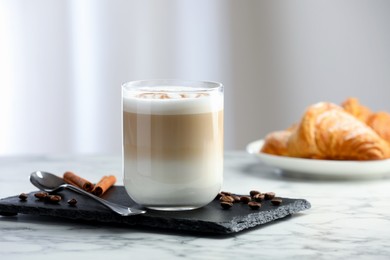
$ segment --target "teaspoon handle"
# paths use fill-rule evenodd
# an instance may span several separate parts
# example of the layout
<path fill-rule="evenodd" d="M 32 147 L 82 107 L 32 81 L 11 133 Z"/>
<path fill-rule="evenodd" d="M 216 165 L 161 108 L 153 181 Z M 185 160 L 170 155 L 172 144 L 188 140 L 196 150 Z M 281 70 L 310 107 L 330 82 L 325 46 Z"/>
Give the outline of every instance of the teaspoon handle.
<path fill-rule="evenodd" d="M 136 215 L 145 213 L 145 211 L 137 209 L 131 208 L 116 204 L 100 198 L 75 186 L 69 184 L 65 184 L 60 186 L 62 186 L 62 187 L 76 192 L 89 197 L 100 203 L 120 215 L 125 216 Z"/>

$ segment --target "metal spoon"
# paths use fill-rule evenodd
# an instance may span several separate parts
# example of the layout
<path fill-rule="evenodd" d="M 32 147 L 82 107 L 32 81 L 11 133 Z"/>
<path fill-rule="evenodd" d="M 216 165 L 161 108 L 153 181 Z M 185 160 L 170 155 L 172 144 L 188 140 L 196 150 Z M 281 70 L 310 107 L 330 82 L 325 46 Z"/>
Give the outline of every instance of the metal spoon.
<path fill-rule="evenodd" d="M 87 196 L 91 198 L 105 206 L 120 215 L 125 216 L 136 215 L 145 213 L 145 211 L 137 209 L 125 207 L 108 201 L 100 198 L 77 187 L 70 184 L 65 183 L 63 179 L 53 174 L 46 172 L 41 171 L 37 171 L 30 174 L 30 182 L 35 186 L 41 190 L 48 192 L 56 192 L 64 189 L 68 189 Z"/>

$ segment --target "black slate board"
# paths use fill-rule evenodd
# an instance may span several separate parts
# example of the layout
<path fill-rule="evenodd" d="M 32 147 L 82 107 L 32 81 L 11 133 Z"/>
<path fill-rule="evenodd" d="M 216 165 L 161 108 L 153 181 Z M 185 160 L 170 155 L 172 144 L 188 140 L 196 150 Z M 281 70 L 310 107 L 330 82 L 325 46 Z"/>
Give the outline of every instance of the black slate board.
<path fill-rule="evenodd" d="M 283 218 L 291 214 L 310 208 L 310 203 L 303 199 L 295 199 L 283 198 L 283 203 L 279 206 L 275 206 L 271 205 L 270 201 L 264 201 L 260 210 L 252 210 L 245 204 L 237 203 L 231 208 L 227 210 L 222 209 L 217 199 L 206 206 L 199 209 L 188 211 L 163 211 L 147 210 L 146 214 L 124 217 L 120 216 L 104 207 L 100 204 L 88 198 L 68 190 L 57 193 L 62 196 L 62 201 L 58 204 L 51 203 L 37 200 L 34 195 L 37 191 L 29 193 L 27 201 L 20 201 L 18 195 L 6 198 L 0 200 L 0 215 L 14 215 L 18 213 L 58 217 L 79 220 L 93 221 L 141 227 L 158 228 L 167 229 L 175 231 L 184 231 L 217 234 L 226 234 L 238 232 L 253 227 L 267 223 L 277 219 Z M 138 207 L 127 194 L 123 186 L 114 186 L 102 197 L 115 203 L 134 207 Z M 76 198 L 78 202 L 76 206 L 71 206 L 66 203 L 70 198 Z"/>

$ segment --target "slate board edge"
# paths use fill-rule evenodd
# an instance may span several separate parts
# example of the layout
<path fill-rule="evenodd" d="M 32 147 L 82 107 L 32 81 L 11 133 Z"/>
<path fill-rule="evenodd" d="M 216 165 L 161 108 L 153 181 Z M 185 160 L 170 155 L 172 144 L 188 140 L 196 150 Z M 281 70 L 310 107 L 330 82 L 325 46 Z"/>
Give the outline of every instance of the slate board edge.
<path fill-rule="evenodd" d="M 262 211 L 262 214 L 258 214 L 255 212 L 246 216 L 243 220 L 241 217 L 240 221 L 237 221 L 238 217 L 234 218 L 230 223 L 226 223 L 225 227 L 230 231 L 227 233 L 239 232 L 245 229 L 253 228 L 253 227 L 265 224 L 288 216 L 301 211 L 311 208 L 311 204 L 306 200 L 302 199 L 298 199 L 291 204 L 278 206 L 275 211 Z M 240 224 L 244 222 L 246 224 Z"/>

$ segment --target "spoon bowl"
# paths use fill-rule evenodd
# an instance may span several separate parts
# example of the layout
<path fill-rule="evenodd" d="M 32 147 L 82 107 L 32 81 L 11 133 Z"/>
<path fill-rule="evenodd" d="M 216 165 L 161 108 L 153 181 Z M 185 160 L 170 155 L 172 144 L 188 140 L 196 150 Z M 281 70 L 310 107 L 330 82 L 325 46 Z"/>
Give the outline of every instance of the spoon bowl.
<path fill-rule="evenodd" d="M 125 216 L 136 215 L 145 213 L 145 211 L 133 208 L 131 208 L 116 204 L 100 198 L 73 185 L 67 183 L 61 178 L 51 173 L 42 171 L 36 171 L 30 174 L 30 182 L 35 186 L 41 190 L 48 192 L 54 193 L 64 189 L 68 189 L 91 198 L 105 206 L 120 215 Z"/>

